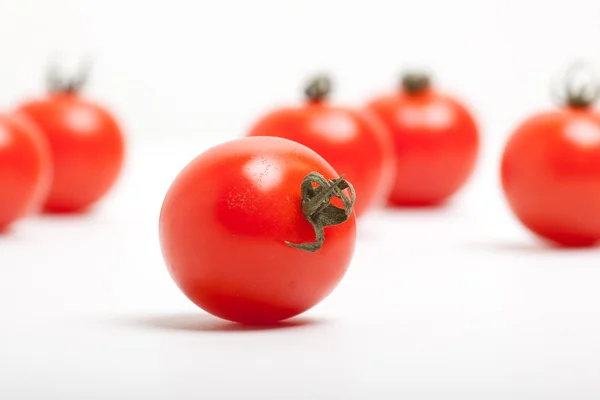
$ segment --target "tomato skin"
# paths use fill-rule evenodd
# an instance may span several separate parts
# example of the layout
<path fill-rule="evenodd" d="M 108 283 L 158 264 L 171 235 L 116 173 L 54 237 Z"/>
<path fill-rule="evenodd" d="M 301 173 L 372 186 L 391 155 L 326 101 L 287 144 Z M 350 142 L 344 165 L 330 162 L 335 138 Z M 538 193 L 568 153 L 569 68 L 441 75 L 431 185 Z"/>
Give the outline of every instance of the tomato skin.
<path fill-rule="evenodd" d="M 100 106 L 86 100 L 74 93 L 55 93 L 46 98 L 28 102 L 19 107 L 18 112 L 26 116 L 38 126 L 47 139 L 51 149 L 54 172 L 51 189 L 44 205 L 45 212 L 77 212 L 84 211 L 107 193 L 114 184 L 122 168 L 124 157 L 124 137 L 117 123 L 111 114 Z"/>
<path fill-rule="evenodd" d="M 474 169 L 479 149 L 479 135 L 476 123 L 472 115 L 459 101 L 432 88 L 427 88 L 417 93 L 410 93 L 405 90 L 375 99 L 367 105 L 367 109 L 375 113 L 385 124 L 392 136 L 396 155 L 395 183 L 388 199 L 389 206 L 428 206 L 443 203 L 463 186 Z"/>
<path fill-rule="evenodd" d="M 530 118 L 517 128 L 508 142 L 503 154 L 501 169 L 502 186 L 510 207 L 520 221 L 534 233 L 556 244 L 564 246 L 589 246 L 600 240 L 600 114 L 594 110 L 567 108 L 562 110 L 541 113 Z"/>
<path fill-rule="evenodd" d="M 285 241 L 296 243 L 313 242 L 315 238 L 314 230 L 301 211 L 301 183 L 308 172 L 317 171 L 330 180 L 338 175 L 325 160 L 306 147 L 285 139 L 269 137 L 255 137 L 239 139 L 213 147 L 189 163 L 177 177 L 166 195 L 161 212 L 159 226 L 161 248 L 168 268 L 175 282 L 189 299 L 204 310 L 223 319 L 248 324 L 269 324 L 298 315 L 317 304 L 333 290 L 347 270 L 354 251 L 356 232 L 354 212 L 347 222 L 325 228 L 325 241 L 321 249 L 313 253 L 290 247 Z"/>
<path fill-rule="evenodd" d="M 391 187 L 393 176 L 393 155 L 390 138 L 384 127 L 378 120 L 367 113 L 348 108 L 331 105 L 324 101 L 307 101 L 303 106 L 278 109 L 262 117 L 251 129 L 248 136 L 270 136 L 286 138 L 309 147 L 320 155 L 353 184 L 357 194 L 355 210 L 359 217 L 368 210 L 383 202 Z"/>
<path fill-rule="evenodd" d="M 15 115 L 0 115 L 0 231 L 5 230 L 10 224 L 39 207 L 49 188 L 51 176 L 51 167 L 49 149 L 41 133 L 28 121 Z"/>

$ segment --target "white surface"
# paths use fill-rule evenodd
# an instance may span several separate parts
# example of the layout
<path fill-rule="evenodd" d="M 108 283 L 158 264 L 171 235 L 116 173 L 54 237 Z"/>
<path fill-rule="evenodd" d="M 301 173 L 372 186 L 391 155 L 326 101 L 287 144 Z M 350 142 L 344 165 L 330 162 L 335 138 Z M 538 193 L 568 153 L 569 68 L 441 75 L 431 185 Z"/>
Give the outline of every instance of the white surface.
<path fill-rule="evenodd" d="M 0 53 L 3 57 L 0 79 L 0 105 L 9 106 L 26 96 L 42 91 L 42 75 L 49 57 L 55 55 L 70 65 L 80 57 L 92 57 L 95 66 L 87 93 L 106 100 L 118 111 L 134 136 L 141 140 L 151 136 L 232 136 L 242 130 L 267 108 L 277 103 L 296 101 L 306 78 L 314 72 L 329 71 L 335 80 L 335 100 L 360 104 L 370 95 L 395 88 L 400 69 L 413 65 L 433 68 L 438 84 L 460 95 L 476 108 L 490 141 L 503 140 L 509 129 L 529 112 L 550 104 L 548 86 L 553 78 L 575 58 L 584 58 L 600 67 L 600 54 L 598 50 L 600 3 L 596 0 L 354 0 L 152 0 L 0 0 Z"/>
<path fill-rule="evenodd" d="M 497 166 L 500 147 L 515 124 L 532 111 L 549 106 L 548 84 L 576 56 L 600 65 L 598 48 L 600 4 L 597 0 L 444 0 L 392 1 L 296 0 L 150 1 L 118 0 L 0 0 L 0 105 L 7 109 L 24 97 L 41 91 L 41 75 L 48 57 L 54 53 L 71 60 L 90 54 L 96 66 L 87 93 L 106 102 L 117 112 L 126 127 L 132 151 L 126 176 L 111 197 L 93 215 L 63 219 L 45 218 L 28 220 L 0 239 L 0 399 L 237 399 L 286 400 L 357 399 L 564 400 L 600 398 L 600 253 L 596 251 L 558 251 L 539 246 L 510 216 L 499 193 Z M 205 316 L 183 297 L 170 279 L 162 263 L 157 240 L 157 218 L 163 196 L 175 174 L 206 146 L 241 135 L 256 116 L 275 104 L 297 101 L 304 79 L 313 72 L 331 71 L 336 83 L 335 101 L 358 104 L 374 93 L 392 89 L 399 69 L 411 64 L 432 67 L 441 86 L 465 98 L 478 115 L 484 137 L 483 155 L 472 184 L 449 209 L 415 213 L 375 214 L 362 222 L 356 256 L 347 277 L 330 297 L 295 324 L 271 331 L 243 330 Z"/>
<path fill-rule="evenodd" d="M 302 88 L 311 73 L 329 72 L 334 80 L 333 102 L 358 105 L 377 94 L 395 89 L 401 69 L 414 66 L 432 69 L 437 86 L 464 99 L 476 115 L 483 132 L 483 152 L 478 173 L 487 178 L 478 181 L 490 193 L 497 191 L 495 179 L 498 154 L 510 131 L 529 114 L 551 105 L 550 86 L 574 59 L 584 59 L 600 70 L 600 54 L 598 50 L 600 2 L 596 0 L 277 0 L 0 0 L 0 54 L 4 55 L 0 72 L 0 107 L 9 108 L 26 97 L 43 92 L 43 74 L 50 58 L 63 63 L 67 72 L 85 57 L 93 61 L 92 75 L 85 93 L 106 103 L 118 115 L 135 146 L 151 139 L 184 138 L 207 145 L 242 135 L 257 118 L 273 106 L 300 101 Z"/>
<path fill-rule="evenodd" d="M 500 202 L 491 201 L 475 184 L 448 208 L 429 211 L 373 214 L 362 222 L 356 256 L 346 277 L 329 298 L 297 320 L 270 330 L 245 329 L 208 316 L 187 301 L 170 280 L 162 261 L 157 240 L 157 217 L 164 193 L 176 172 L 198 151 L 184 141 L 166 147 L 162 144 L 140 146 L 132 155 L 130 166 L 119 188 L 96 213 L 83 217 L 31 219 L 0 240 L 0 398 L 5 399 L 291 399 L 514 399 L 596 399 L 599 395 L 600 333 L 599 305 L 600 257 L 598 250 L 560 251 L 538 245 L 517 225 Z"/>

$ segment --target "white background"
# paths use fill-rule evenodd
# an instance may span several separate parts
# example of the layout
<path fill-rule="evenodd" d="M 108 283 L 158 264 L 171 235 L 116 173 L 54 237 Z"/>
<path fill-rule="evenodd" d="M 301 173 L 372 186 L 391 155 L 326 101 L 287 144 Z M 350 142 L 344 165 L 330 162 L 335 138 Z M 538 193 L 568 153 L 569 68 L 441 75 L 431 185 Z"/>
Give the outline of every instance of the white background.
<path fill-rule="evenodd" d="M 94 61 L 93 76 L 86 93 L 110 106 L 121 119 L 129 138 L 129 161 L 120 184 L 91 215 L 66 218 L 30 218 L 0 239 L 0 399 L 399 399 L 596 399 L 600 397 L 600 253 L 596 250 L 561 251 L 545 247 L 531 238 L 509 214 L 499 189 L 497 165 L 501 147 L 514 126 L 531 112 L 550 107 L 549 85 L 573 59 L 584 58 L 600 68 L 600 4 L 597 0 L 543 1 L 425 1 L 295 1 L 184 1 L 0 0 L 0 106 L 8 110 L 24 98 L 43 92 L 43 72 L 49 57 L 55 56 L 69 64 L 89 55 Z M 296 321 L 271 330 L 254 330 L 220 322 L 192 306 L 172 283 L 163 265 L 157 239 L 157 220 L 162 199 L 175 174 L 193 157 L 214 143 L 241 136 L 257 116 L 276 105 L 299 101 L 302 83 L 313 72 L 329 71 L 336 81 L 335 101 L 358 106 L 372 95 L 393 89 L 401 68 L 422 65 L 434 70 L 437 84 L 466 100 L 479 118 L 484 142 L 478 170 L 467 188 L 445 209 L 415 212 L 377 212 L 361 221 L 356 255 L 346 278 L 329 298 Z"/>

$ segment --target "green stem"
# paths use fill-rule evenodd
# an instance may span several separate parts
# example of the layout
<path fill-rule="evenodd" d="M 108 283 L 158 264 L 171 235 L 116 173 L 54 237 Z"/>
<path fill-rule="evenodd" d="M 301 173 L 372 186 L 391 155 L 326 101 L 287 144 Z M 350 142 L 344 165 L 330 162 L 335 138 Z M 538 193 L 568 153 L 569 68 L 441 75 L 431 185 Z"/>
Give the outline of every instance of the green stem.
<path fill-rule="evenodd" d="M 401 85 L 402 89 L 408 93 L 415 94 L 419 93 L 428 89 L 431 83 L 431 79 L 429 75 L 423 72 L 410 72 L 404 74 L 401 79 Z"/>

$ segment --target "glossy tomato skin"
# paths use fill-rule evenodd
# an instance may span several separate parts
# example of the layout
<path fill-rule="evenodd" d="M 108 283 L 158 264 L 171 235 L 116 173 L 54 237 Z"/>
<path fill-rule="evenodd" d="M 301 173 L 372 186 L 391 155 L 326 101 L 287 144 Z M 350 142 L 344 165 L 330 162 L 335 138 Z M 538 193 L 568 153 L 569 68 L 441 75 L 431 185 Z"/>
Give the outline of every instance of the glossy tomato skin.
<path fill-rule="evenodd" d="M 48 191 L 51 177 L 51 168 L 49 148 L 42 135 L 37 128 L 28 121 L 15 115 L 0 115 L 0 231 L 5 230 L 12 223 L 40 206 Z"/>
<path fill-rule="evenodd" d="M 463 186 L 474 169 L 479 149 L 479 137 L 478 128 L 473 116 L 459 101 L 432 88 L 428 88 L 418 93 L 403 91 L 378 98 L 368 104 L 367 109 L 375 113 L 385 125 L 392 136 L 396 157 L 395 181 L 388 200 L 390 206 L 428 206 L 443 203 Z"/>
<path fill-rule="evenodd" d="M 75 93 L 55 93 L 46 98 L 25 103 L 17 111 L 26 116 L 39 127 L 46 137 L 51 149 L 54 171 L 51 189 L 44 205 L 44 209 L 49 212 L 77 212 L 84 211 L 106 194 L 115 183 L 123 165 L 125 145 L 121 130 L 113 116 L 99 105 L 86 100 Z"/>
<path fill-rule="evenodd" d="M 511 209 L 525 226 L 538 235 L 556 244 L 566 246 L 585 246 L 595 244 L 600 238 L 600 114 L 592 110 L 567 108 L 562 110 L 547 112 L 536 115 L 527 120 L 518 127 L 508 142 L 503 155 L 501 167 L 502 186 Z"/>
<path fill-rule="evenodd" d="M 318 153 L 340 173 L 352 183 L 357 193 L 355 211 L 359 217 L 369 209 L 385 201 L 393 180 L 393 167 L 394 157 L 390 138 L 383 125 L 369 113 L 332 105 L 324 101 L 307 101 L 303 106 L 278 109 L 262 117 L 250 130 L 249 136 L 271 136 L 285 138 L 304 145 Z"/>
<path fill-rule="evenodd" d="M 337 177 L 337 173 L 326 161 L 310 149 L 285 139 L 268 137 L 241 138 L 212 148 L 189 163 L 174 181 L 165 198 L 161 212 L 159 227 L 161 247 L 168 268 L 175 282 L 189 299 L 204 310 L 223 319 L 248 324 L 269 324 L 298 315 L 317 304 L 332 291 L 346 272 L 354 251 L 356 230 L 354 213 L 345 223 L 325 228 L 325 241 L 322 248 L 313 253 L 290 247 L 285 241 L 296 243 L 315 242 L 315 232 L 301 211 L 301 183 L 308 172 L 317 171 L 329 179 Z"/>

